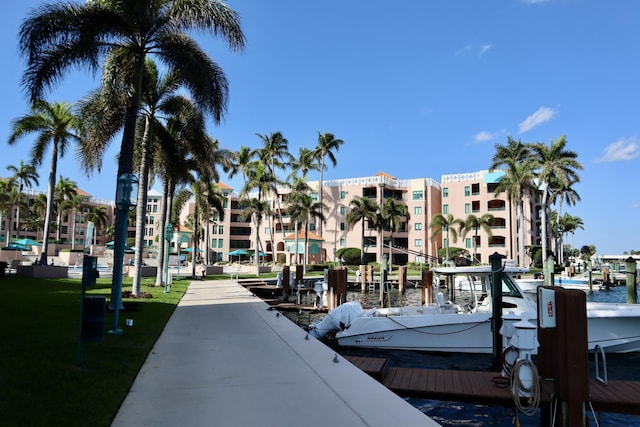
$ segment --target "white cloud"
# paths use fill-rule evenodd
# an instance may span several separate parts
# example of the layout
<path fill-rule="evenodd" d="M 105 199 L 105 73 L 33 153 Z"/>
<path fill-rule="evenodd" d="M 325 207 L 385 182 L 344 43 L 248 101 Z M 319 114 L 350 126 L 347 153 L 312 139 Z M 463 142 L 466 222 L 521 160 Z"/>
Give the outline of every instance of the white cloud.
<path fill-rule="evenodd" d="M 493 132 L 493 133 L 486 131 L 481 131 L 475 135 L 475 141 L 478 142 L 485 142 L 496 138 L 498 134 L 497 132 Z"/>
<path fill-rule="evenodd" d="M 640 157 L 640 145 L 639 145 L 636 137 L 623 138 L 617 141 L 608 145 L 603 151 L 604 151 L 603 155 L 596 160 L 600 162 L 609 162 L 630 160 L 635 158 Z"/>
<path fill-rule="evenodd" d="M 524 121 L 519 124 L 519 133 L 523 133 L 528 131 L 554 118 L 557 113 L 557 111 L 551 108 L 545 107 L 541 107 L 536 111 L 527 117 Z"/>
<path fill-rule="evenodd" d="M 480 48 L 479 53 L 478 51 L 478 56 L 481 57 L 486 53 L 492 48 L 492 45 L 487 43 L 488 44 L 483 44 Z"/>

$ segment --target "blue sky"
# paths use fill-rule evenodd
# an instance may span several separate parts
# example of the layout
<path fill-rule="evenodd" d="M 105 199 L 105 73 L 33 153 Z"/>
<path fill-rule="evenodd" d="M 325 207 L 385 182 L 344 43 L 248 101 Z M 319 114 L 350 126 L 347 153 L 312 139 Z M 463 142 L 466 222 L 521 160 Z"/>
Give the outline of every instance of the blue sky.
<path fill-rule="evenodd" d="M 566 134 L 569 148 L 577 152 L 584 167 L 577 190 L 583 199 L 578 205 L 562 210 L 583 218 L 585 230 L 577 231 L 573 245 L 595 244 L 599 253 L 619 253 L 640 248 L 638 173 L 640 149 L 640 3 L 630 0 L 607 2 L 592 0 L 444 0 L 370 1 L 229 0 L 229 4 L 240 13 L 248 43 L 244 54 L 232 54 L 216 39 L 200 36 L 201 44 L 224 69 L 230 82 L 230 103 L 226 118 L 219 127 L 211 126 L 209 131 L 225 148 L 235 150 L 241 145 L 259 147 L 258 134 L 281 131 L 295 154 L 299 147 L 314 148 L 318 132 L 331 132 L 346 142 L 338 153 L 338 166 L 325 172 L 325 179 L 367 176 L 383 171 L 399 178 L 429 177 L 439 181 L 443 174 L 478 171 L 488 168 L 496 144 L 505 144 L 508 136 L 527 142 L 548 142 Z M 25 66 L 17 51 L 17 29 L 29 10 L 42 3 L 34 0 L 21 0 L 5 4 L 1 19 L 3 101 L 0 105 L 0 140 L 7 141 L 11 120 L 29 111 L 19 84 Z M 99 198 L 113 199 L 118 141 L 114 141 L 100 174 L 88 179 L 81 174 L 71 151 L 60 163 L 59 173 L 76 181 L 82 189 Z M 49 100 L 74 102 L 97 84 L 86 69 L 70 73 L 50 92 Z M 0 145 L 3 155 L 0 176 L 7 176 L 6 165 L 27 161 L 33 138 L 25 137 L 14 146 Z M 40 171 L 41 189 L 45 189 L 48 163 L 46 159 Z M 239 189 L 239 181 L 222 180 Z"/>

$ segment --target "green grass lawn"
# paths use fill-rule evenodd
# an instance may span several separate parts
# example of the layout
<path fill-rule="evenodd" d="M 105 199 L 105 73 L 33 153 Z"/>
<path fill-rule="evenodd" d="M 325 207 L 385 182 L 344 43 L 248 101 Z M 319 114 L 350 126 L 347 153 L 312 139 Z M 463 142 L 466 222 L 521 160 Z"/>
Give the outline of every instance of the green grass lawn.
<path fill-rule="evenodd" d="M 80 305 L 81 283 L 79 279 L 35 279 L 17 276 L 0 277 L 0 426 L 109 426 L 147 356 L 189 284 L 189 280 L 175 281 L 169 293 L 164 293 L 164 287 L 152 287 L 153 279 L 143 280 L 142 291 L 151 294 L 153 298 L 123 299 L 124 304 L 135 301 L 130 310 L 120 311 L 119 326 L 123 331 L 123 335 L 109 335 L 106 331 L 113 328 L 113 313 L 107 310 L 105 319 L 105 333 L 101 342 L 83 343 L 79 353 Z M 97 285 L 87 290 L 87 295 L 110 295 L 110 279 L 98 279 Z M 123 290 L 131 289 L 131 279 L 124 279 Z M 131 328 L 124 325 L 129 317 L 135 322 Z M 79 365 L 78 354 L 83 356 Z"/>

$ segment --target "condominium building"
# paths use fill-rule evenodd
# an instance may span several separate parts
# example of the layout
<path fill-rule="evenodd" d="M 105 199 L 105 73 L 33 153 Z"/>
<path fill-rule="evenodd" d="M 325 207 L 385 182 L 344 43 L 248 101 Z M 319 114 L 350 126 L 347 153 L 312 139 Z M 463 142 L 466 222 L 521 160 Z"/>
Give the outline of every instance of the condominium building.
<path fill-rule="evenodd" d="M 487 263 L 490 255 L 496 252 L 512 260 L 517 258 L 517 222 L 515 209 L 505 192 L 494 194 L 503 172 L 479 172 L 443 175 L 440 182 L 430 178 L 398 179 L 384 172 L 372 176 L 331 180 L 322 182 L 322 201 L 328 208 L 324 211 L 325 223 L 310 217 L 308 227 L 307 263 L 337 262 L 335 254 L 338 249 L 349 247 L 360 248 L 362 243 L 362 225 L 348 226 L 346 216 L 354 199 L 368 197 L 381 207 L 385 199 L 391 198 L 407 207 L 408 216 L 402 218 L 399 232 L 384 229 L 381 233 L 367 220 L 364 226 L 364 253 L 366 262 L 380 262 L 382 254 L 388 254 L 390 246 L 394 265 L 410 262 L 427 262 L 437 256 L 440 249 L 447 246 L 464 248 L 481 263 Z M 303 262 L 305 230 L 298 230 L 297 240 L 294 225 L 286 212 L 287 189 L 280 189 L 278 193 L 265 196 L 274 214 L 263 218 L 259 231 L 260 251 L 265 253 L 265 260 L 271 260 L 274 254 L 277 262 L 284 260 L 288 264 Z M 224 219 L 211 225 L 209 245 L 215 260 L 229 260 L 228 253 L 237 249 L 255 250 L 255 231 L 250 217 L 244 217 L 242 203 L 227 185 L 221 185 L 229 202 Z M 491 237 L 483 229 L 469 231 L 457 241 L 448 242 L 446 231 L 432 239 L 430 225 L 434 216 L 440 213 L 464 220 L 471 214 L 480 217 L 489 213 L 494 217 L 490 224 Z M 531 221 L 532 215 L 537 214 L 539 208 L 531 197 L 525 200 L 525 245 L 539 244 L 539 220 Z M 314 200 L 319 200 L 320 181 L 309 182 Z"/>

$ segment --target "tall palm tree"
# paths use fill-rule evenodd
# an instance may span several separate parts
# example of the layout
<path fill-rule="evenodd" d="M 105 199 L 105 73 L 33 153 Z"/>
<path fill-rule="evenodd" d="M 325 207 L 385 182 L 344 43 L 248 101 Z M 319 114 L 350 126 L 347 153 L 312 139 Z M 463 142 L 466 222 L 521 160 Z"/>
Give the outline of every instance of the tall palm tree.
<path fill-rule="evenodd" d="M 75 251 L 76 239 L 76 227 L 78 219 L 78 212 L 83 212 L 86 207 L 82 196 L 76 194 L 72 199 L 66 200 L 64 205 L 65 209 L 71 211 L 72 230 L 71 231 L 71 249 Z"/>
<path fill-rule="evenodd" d="M 551 192 L 549 198 L 550 206 L 558 202 L 557 216 L 562 219 L 562 210 L 563 202 L 566 202 L 567 206 L 572 206 L 582 199 L 573 186 L 576 182 L 571 181 L 563 182 L 554 180 L 549 187 Z M 557 249 L 562 247 L 563 233 L 557 233 L 556 247 L 556 251 L 559 257 L 558 261 L 559 265 L 564 263 L 564 252 Z"/>
<path fill-rule="evenodd" d="M 67 202 L 75 197 L 77 193 L 77 186 L 76 182 L 66 177 L 60 176 L 56 184 L 54 195 L 54 210 L 56 213 L 56 240 L 61 241 L 61 233 L 62 215 L 65 209 Z M 48 239 L 48 236 L 44 237 Z"/>
<path fill-rule="evenodd" d="M 36 100 L 33 105 L 31 113 L 15 120 L 12 124 L 12 134 L 9 140 L 9 144 L 13 144 L 21 137 L 27 134 L 34 133 L 39 134 L 31 153 L 33 166 L 37 166 L 42 163 L 51 142 L 52 148 L 51 161 L 48 179 L 47 199 L 48 203 L 44 227 L 44 239 L 40 264 L 47 265 L 48 238 L 53 212 L 58 158 L 64 157 L 66 151 L 72 142 L 79 142 L 81 139 L 76 130 L 78 126 L 78 121 L 72 110 L 72 106 L 64 102 L 58 103 L 49 103 L 44 101 Z"/>
<path fill-rule="evenodd" d="M 473 247 L 474 251 L 474 263 L 477 262 L 477 247 L 478 233 L 480 229 L 484 230 L 489 240 L 492 238 L 491 226 L 495 218 L 492 214 L 485 214 L 479 217 L 472 214 L 469 214 L 462 224 L 461 230 L 461 234 L 463 238 L 471 231 L 474 231 Z"/>
<path fill-rule="evenodd" d="M 565 136 L 561 136 L 548 145 L 543 143 L 536 143 L 532 145 L 532 149 L 535 155 L 533 158 L 533 163 L 542 193 L 542 203 L 541 221 L 542 229 L 542 257 L 544 262 L 547 258 L 547 216 L 549 208 L 549 196 L 551 192 L 551 185 L 556 183 L 560 186 L 564 186 L 568 187 L 570 183 L 575 183 L 579 182 L 579 177 L 577 171 L 583 168 L 581 164 L 577 161 L 578 154 L 574 151 L 566 149 L 567 141 Z"/>
<path fill-rule="evenodd" d="M 328 133 L 322 134 L 318 131 L 318 140 L 316 148 L 314 150 L 316 159 L 320 162 L 320 177 L 318 194 L 319 192 L 319 203 L 323 206 L 323 181 L 324 171 L 326 167 L 325 162 L 325 158 L 328 158 L 334 167 L 337 165 L 337 160 L 334 152 L 337 152 L 342 144 L 344 144 L 343 140 L 335 138 L 334 134 Z M 322 222 L 319 229 L 319 235 L 322 236 Z"/>
<path fill-rule="evenodd" d="M 299 192 L 292 195 L 288 209 L 289 214 L 293 221 L 304 224 L 304 253 L 303 272 L 306 273 L 308 261 L 308 256 L 309 224 L 313 218 L 321 221 L 326 220 L 322 210 L 327 207 L 322 205 L 316 201 L 315 202 L 309 193 Z M 296 256 L 297 254 L 297 246 L 296 248 Z"/>
<path fill-rule="evenodd" d="M 390 231 L 389 260 L 389 272 L 392 272 L 392 263 L 393 233 L 401 230 L 402 218 L 408 221 L 410 217 L 408 209 L 405 204 L 397 202 L 392 197 L 387 197 L 384 201 L 383 205 L 380 210 L 380 212 L 384 225 Z"/>
<path fill-rule="evenodd" d="M 233 51 L 243 50 L 245 42 L 237 14 L 224 3 L 212 0 L 139 0 L 131 1 L 95 0 L 84 4 L 58 3 L 35 9 L 22 24 L 20 30 L 20 50 L 27 59 L 27 67 L 22 82 L 32 102 L 40 100 L 44 91 L 57 82 L 70 68 L 85 64 L 95 72 L 101 60 L 107 58 L 119 64 L 120 76 L 111 82 L 116 85 L 126 80 L 128 87 L 117 176 L 124 176 L 133 172 L 134 145 L 136 122 L 140 106 L 146 56 L 152 54 L 184 78 L 184 83 L 198 104 L 203 106 L 205 111 L 212 114 L 216 124 L 220 121 L 226 108 L 228 97 L 228 83 L 222 70 L 185 30 L 210 31 L 213 35 L 222 37 Z M 115 223 L 116 229 L 114 252 L 115 259 L 123 259 L 127 212 L 117 210 Z M 112 298 L 119 302 L 119 291 L 122 263 L 114 263 Z"/>
<path fill-rule="evenodd" d="M 298 177 L 294 175 L 289 176 L 293 179 L 291 186 L 291 192 L 287 196 L 287 201 L 289 204 L 293 202 L 304 194 L 310 194 L 312 190 L 311 189 L 307 182 L 306 177 Z M 291 217 L 291 221 L 293 221 L 294 227 L 294 244 L 295 250 L 294 265 L 298 265 L 299 251 L 299 227 L 302 223 L 301 218 L 295 218 Z M 289 216 L 291 211 L 287 208 Z"/>
<path fill-rule="evenodd" d="M 446 253 L 446 260 L 449 260 L 449 249 L 451 240 L 454 244 L 457 241 L 458 233 L 455 227 L 459 227 L 464 225 L 464 221 L 462 219 L 456 218 L 450 213 L 445 215 L 441 214 L 435 214 L 429 226 L 432 230 L 430 238 L 433 239 L 444 232 L 446 233 L 446 239 L 445 243 Z"/>
<path fill-rule="evenodd" d="M 89 208 L 89 212 L 85 215 L 85 219 L 94 223 L 93 243 L 96 244 L 98 232 L 102 230 L 104 232 L 108 222 L 108 214 L 105 206 L 99 205 L 93 205 Z"/>
<path fill-rule="evenodd" d="M 365 254 L 364 250 L 365 234 L 365 222 L 369 220 L 370 224 L 375 222 L 377 218 L 378 205 L 373 199 L 366 197 L 362 197 L 360 198 L 355 198 L 349 202 L 350 209 L 345 217 L 345 221 L 348 228 L 351 229 L 359 222 L 361 222 L 361 265 L 365 265 Z"/>
<path fill-rule="evenodd" d="M 507 144 L 503 145 L 496 144 L 490 170 L 495 170 L 501 167 L 505 167 L 506 175 L 502 177 L 496 189 L 496 195 L 504 191 L 506 191 L 511 203 L 516 205 L 516 212 L 518 235 L 518 262 L 520 266 L 525 266 L 525 237 L 524 198 L 527 193 L 531 192 L 536 193 L 534 182 L 533 166 L 531 160 L 532 153 L 529 145 L 508 137 Z"/>
<path fill-rule="evenodd" d="M 270 212 L 270 207 L 268 202 L 260 200 L 259 198 L 253 197 L 241 199 L 244 206 L 245 206 L 240 216 L 242 219 L 253 218 L 255 234 L 254 242 L 255 246 L 254 259 L 254 263 L 256 270 L 256 274 L 258 277 L 260 273 L 259 266 L 259 261 L 260 241 L 259 232 L 264 215 Z"/>
<path fill-rule="evenodd" d="M 282 185 L 280 178 L 278 178 L 277 171 L 285 168 L 293 160 L 293 156 L 288 152 L 288 140 L 283 136 L 281 132 L 275 132 L 268 135 L 257 134 L 263 144 L 262 148 L 258 149 L 258 154 L 260 161 L 267 165 L 268 172 L 271 176 L 269 192 L 274 195 L 275 201 L 274 212 L 276 214 L 271 216 L 269 227 L 272 252 L 272 259 L 274 263 L 276 259 L 274 232 L 276 216 L 283 234 L 285 232 L 282 223 L 280 196 L 277 186 Z"/>
<path fill-rule="evenodd" d="M 246 188 L 247 182 L 247 176 L 253 168 L 255 164 L 255 159 L 258 153 L 258 151 L 245 146 L 240 146 L 239 150 L 233 153 L 232 154 L 232 166 L 229 173 L 229 178 L 233 178 L 237 173 L 241 173 L 243 178 L 243 184 Z"/>
<path fill-rule="evenodd" d="M 34 164 L 25 164 L 21 159 L 19 166 L 11 165 L 7 166 L 7 170 L 13 173 L 12 179 L 17 183 L 17 195 L 16 216 L 17 231 L 16 238 L 20 237 L 19 231 L 20 229 L 20 203 L 24 196 L 24 188 L 31 188 L 33 184 L 39 185 L 38 179 L 39 177 Z M 10 137 L 9 144 L 13 144 L 15 140 L 14 136 L 17 130 L 13 129 L 13 135 Z"/>
<path fill-rule="evenodd" d="M 5 221 L 11 211 L 11 192 L 14 187 L 11 179 L 7 178 L 0 178 L 0 234 L 3 229 L 8 230 L 10 225 L 3 226 L 5 225 Z M 7 240 L 8 242 L 8 235 Z"/>

